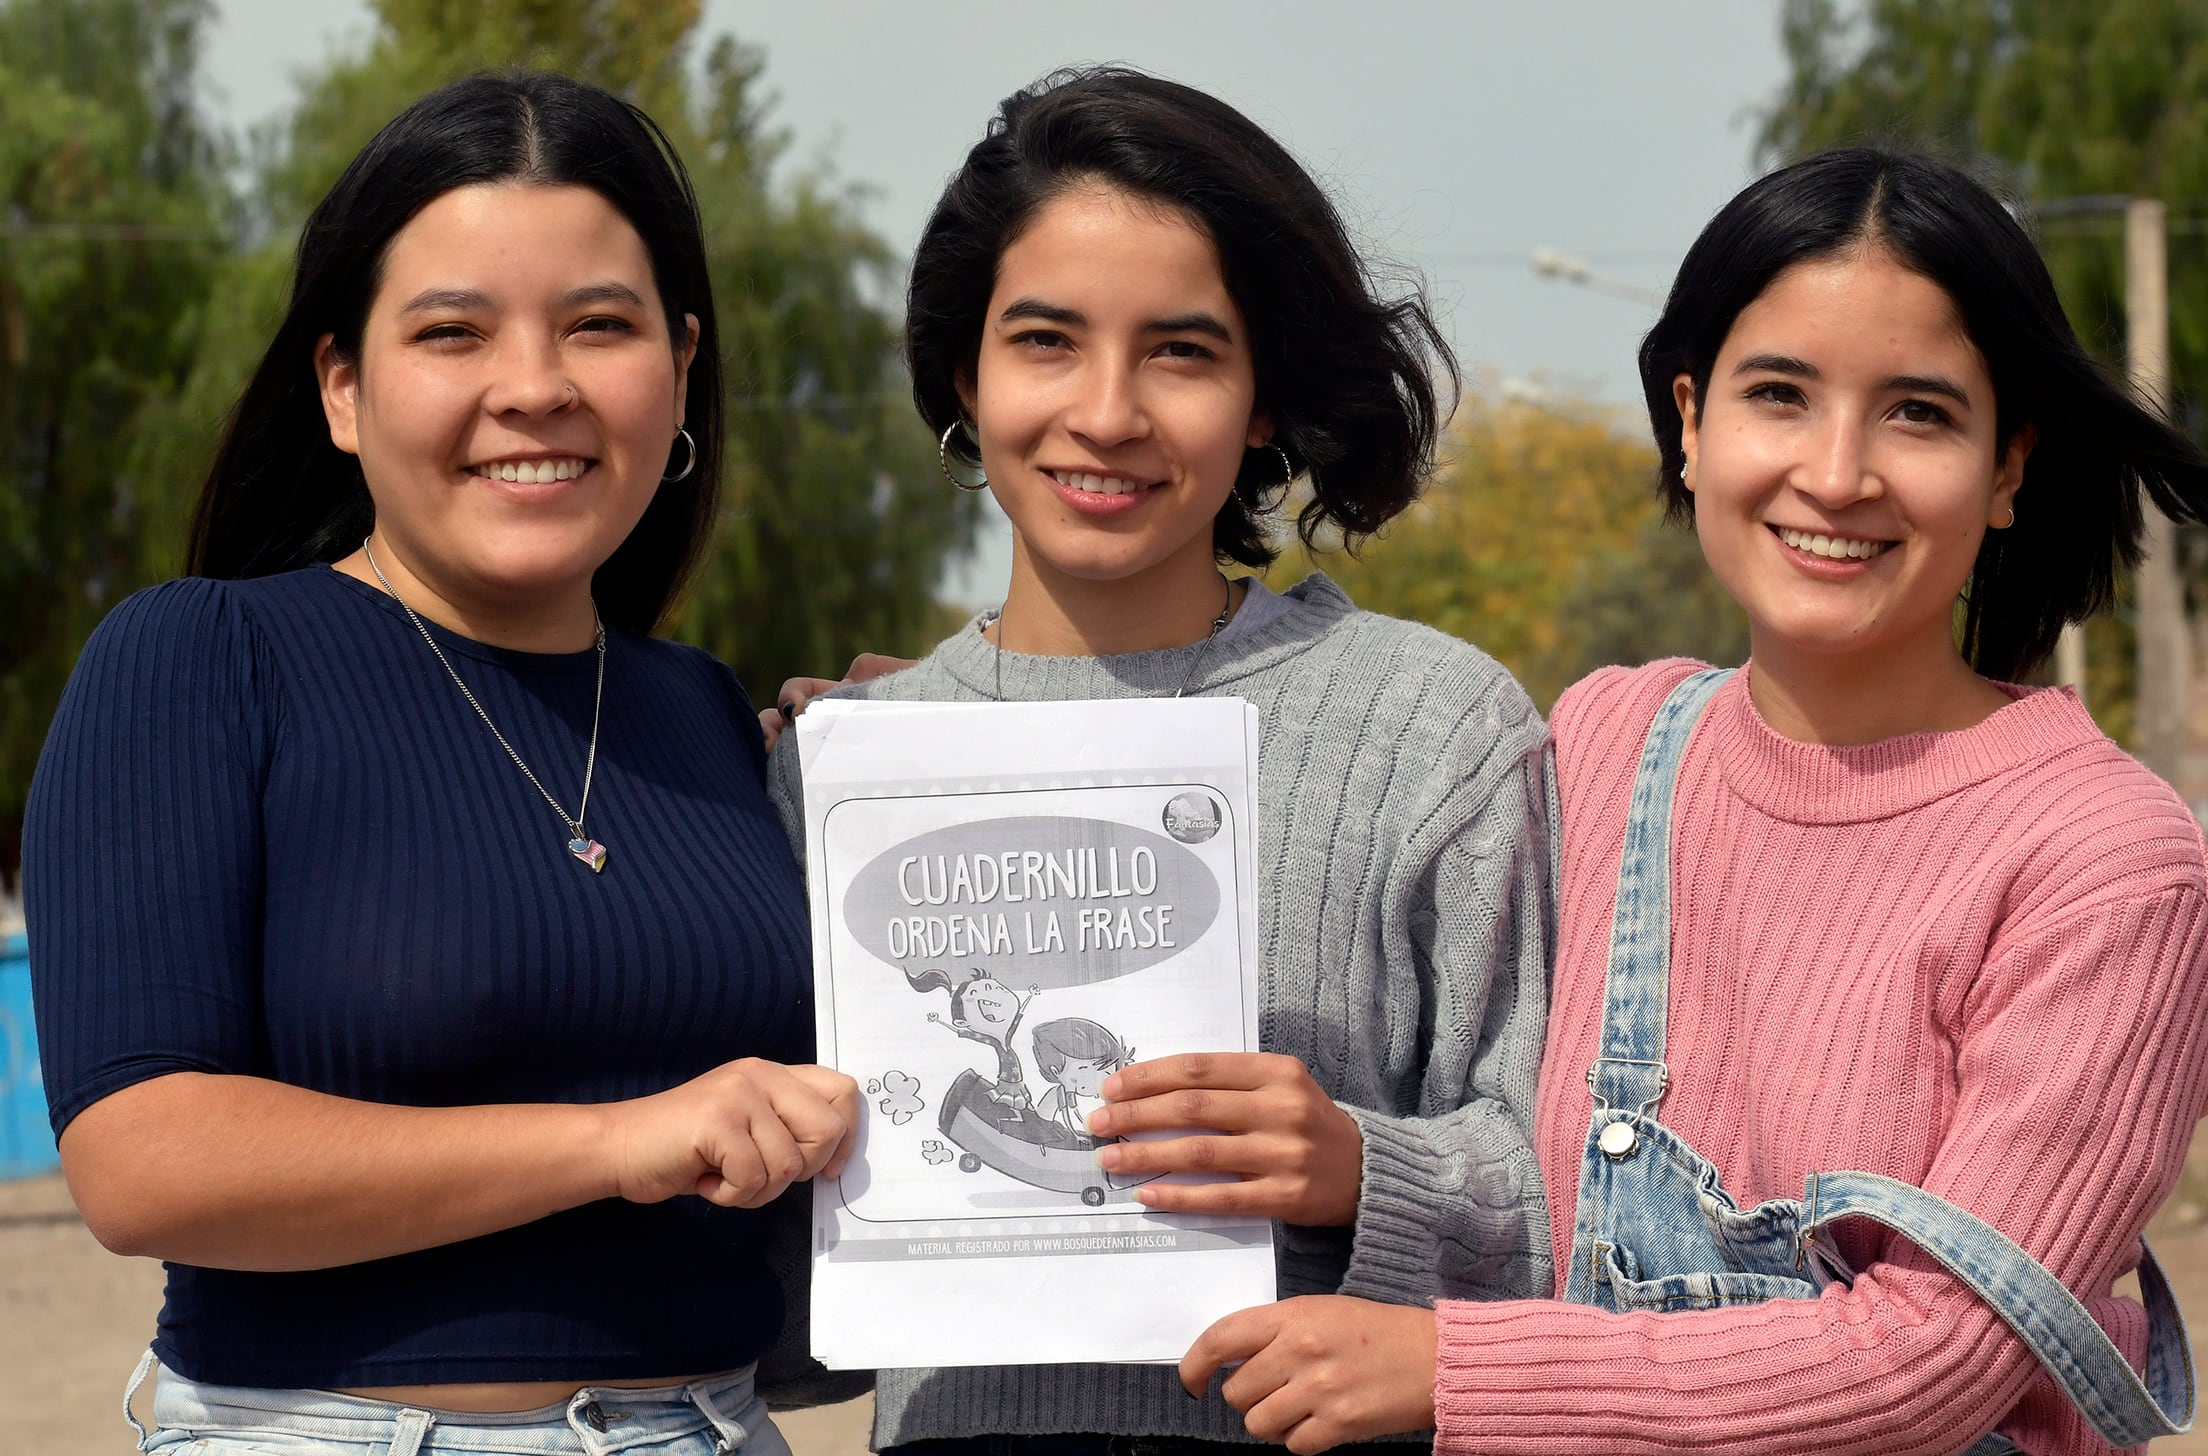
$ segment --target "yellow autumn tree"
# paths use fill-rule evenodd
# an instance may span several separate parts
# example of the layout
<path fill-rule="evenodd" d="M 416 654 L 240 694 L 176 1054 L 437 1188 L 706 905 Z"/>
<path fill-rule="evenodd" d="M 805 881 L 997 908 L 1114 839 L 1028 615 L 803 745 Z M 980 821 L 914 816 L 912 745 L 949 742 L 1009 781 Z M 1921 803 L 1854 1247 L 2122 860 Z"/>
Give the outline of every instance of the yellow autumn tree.
<path fill-rule="evenodd" d="M 1292 550 L 1284 563 L 1326 569 L 1363 607 L 1427 623 L 1477 644 L 1509 668 L 1545 710 L 1572 680 L 1608 660 L 1639 660 L 1674 652 L 1726 654 L 1732 628 L 1720 591 L 1714 603 L 1690 533 L 1663 526 L 1652 488 L 1656 459 L 1635 416 L 1588 400 L 1545 400 L 1541 405 L 1476 395 L 1460 409 L 1445 446 L 1441 468 L 1423 499 L 1356 555 Z"/>

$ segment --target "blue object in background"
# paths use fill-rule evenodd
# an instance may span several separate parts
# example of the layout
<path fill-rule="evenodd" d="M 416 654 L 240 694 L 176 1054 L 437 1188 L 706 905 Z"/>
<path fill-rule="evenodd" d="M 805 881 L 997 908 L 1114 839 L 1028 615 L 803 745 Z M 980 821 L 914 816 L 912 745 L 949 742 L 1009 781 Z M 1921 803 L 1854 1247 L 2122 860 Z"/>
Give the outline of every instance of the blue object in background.
<path fill-rule="evenodd" d="M 0 1179 L 20 1178 L 48 1171 L 58 1166 L 58 1153 L 50 1128 L 33 1023 L 26 935 L 18 931 L 0 938 Z"/>

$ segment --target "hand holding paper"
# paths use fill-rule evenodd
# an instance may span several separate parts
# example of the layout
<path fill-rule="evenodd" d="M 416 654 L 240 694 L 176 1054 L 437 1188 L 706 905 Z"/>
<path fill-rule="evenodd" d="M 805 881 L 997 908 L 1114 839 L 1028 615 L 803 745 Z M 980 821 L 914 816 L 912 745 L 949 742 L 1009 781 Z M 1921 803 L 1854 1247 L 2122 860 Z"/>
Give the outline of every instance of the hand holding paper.
<path fill-rule="evenodd" d="M 692 1192 L 722 1206 L 753 1208 L 771 1202 L 792 1184 L 825 1172 L 834 1177 L 849 1157 L 858 1120 L 859 1092 L 853 1079 L 828 1067 L 785 1065 L 749 1057 L 726 1064 L 663 1093 L 608 1106 L 617 1195 L 632 1202 L 649 1203 Z"/>
<path fill-rule="evenodd" d="M 1097 1154 L 1103 1167 L 1121 1175 L 1179 1173 L 1240 1175 L 1236 1181 L 1197 1183 L 1145 1182 L 1134 1197 L 1158 1211 L 1260 1215 L 1309 1226 L 1345 1226 L 1355 1219 L 1361 1177 L 1362 1135 L 1355 1122 L 1317 1086 L 1300 1060 L 1272 1053 L 1206 1053 L 1164 1057 L 1126 1067 L 1103 1084 L 1107 1105 L 1091 1118 L 1090 1131 L 1099 1137 L 1185 1131 L 1183 1136 L 1111 1143 Z"/>

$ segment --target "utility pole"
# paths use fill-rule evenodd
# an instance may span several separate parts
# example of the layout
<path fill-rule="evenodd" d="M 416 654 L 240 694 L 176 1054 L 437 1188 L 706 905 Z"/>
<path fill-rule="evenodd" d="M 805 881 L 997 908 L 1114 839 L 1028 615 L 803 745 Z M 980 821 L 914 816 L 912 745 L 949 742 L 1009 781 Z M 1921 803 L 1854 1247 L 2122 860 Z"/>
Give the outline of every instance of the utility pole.
<path fill-rule="evenodd" d="M 2138 663 L 2137 730 L 2142 761 L 2166 781 L 2177 784 L 2188 744 L 2188 652 L 2183 584 L 2179 572 L 2175 526 L 2150 500 L 2144 510 L 2143 558 L 2135 576 Z M 2170 410 L 2165 204 L 2157 198 L 2132 198 L 2126 208 L 2127 373 L 2133 389 L 2146 406 L 2166 418 Z"/>
<path fill-rule="evenodd" d="M 2057 682 L 2075 689 L 2082 698 L 2087 691 L 2087 659 L 2084 628 L 2077 624 L 2069 624 L 2063 628 L 2058 638 L 2055 657 L 2055 674 Z"/>

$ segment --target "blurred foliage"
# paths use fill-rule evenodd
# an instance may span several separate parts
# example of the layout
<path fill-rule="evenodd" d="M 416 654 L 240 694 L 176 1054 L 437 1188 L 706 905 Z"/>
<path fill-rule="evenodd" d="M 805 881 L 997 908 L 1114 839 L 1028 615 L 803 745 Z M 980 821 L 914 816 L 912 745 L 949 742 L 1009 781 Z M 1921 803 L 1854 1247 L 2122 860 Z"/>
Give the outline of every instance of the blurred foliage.
<path fill-rule="evenodd" d="M 2125 325 L 2122 197 L 2159 196 L 2169 204 L 2170 360 L 2179 416 L 2198 434 L 2208 389 L 2208 163 L 2208 5 L 2190 0 L 1786 0 L 1781 28 L 1791 78 L 1762 123 L 1761 148 L 1773 162 L 1868 138 L 1942 154 L 2021 202 L 2080 337 L 2116 369 L 2123 365 Z M 2103 728 L 2121 739 L 2130 733 L 2133 674 L 2129 622 L 2088 633 L 2088 697 Z M 2208 569 L 2208 534 L 2189 527 L 2181 534 L 2198 660 Z"/>
<path fill-rule="evenodd" d="M 17 825 L 46 724 L 82 638 L 113 603 L 145 581 L 140 548 L 144 520 L 162 511 L 173 487 L 146 448 L 144 424 L 177 391 L 196 359 L 201 313 L 221 266 L 231 204 L 221 176 L 226 154 L 197 118 L 192 88 L 205 0 L 13 0 L 0 7 L 0 624 L 0 877 L 13 868 Z"/>
<path fill-rule="evenodd" d="M 1276 570 L 1283 576 L 1315 566 L 1327 570 L 1362 607 L 1426 622 L 1481 646 L 1513 672 L 1545 711 L 1565 686 L 1599 665 L 1683 654 L 1731 663 L 1745 657 L 1745 622 L 1705 568 L 1690 530 L 1665 525 L 1652 487 L 1657 457 L 1626 414 L 1584 401 L 1552 407 L 1474 399 L 1467 402 L 1453 424 L 1442 469 L 1422 500 L 1355 556 L 1292 550 Z"/>
<path fill-rule="evenodd" d="M 297 109 L 252 138 L 245 167 L 237 142 L 213 134 L 197 109 L 195 59 L 210 0 L 0 0 L 0 611 L 9 625 L 0 652 L 0 879 L 12 876 L 23 795 L 55 700 L 85 633 L 124 594 L 180 571 L 185 522 L 227 413 L 272 333 L 288 294 L 292 241 L 306 214 L 374 130 L 430 88 L 473 71 L 536 66 L 578 75 L 634 100 L 659 122 L 689 169 L 701 205 L 720 319 L 729 408 L 724 510 L 712 554 L 673 631 L 720 654 L 762 698 L 788 674 L 841 664 L 859 649 L 917 652 L 937 639 L 933 592 L 944 558 L 968 542 L 975 508 L 936 477 L 932 443 L 914 419 L 897 357 L 899 260 L 858 221 L 854 192 L 819 174 L 777 175 L 785 141 L 764 115 L 761 54 L 724 35 L 693 65 L 700 0 L 374 0 L 375 28 L 365 47 L 301 79 Z"/>

